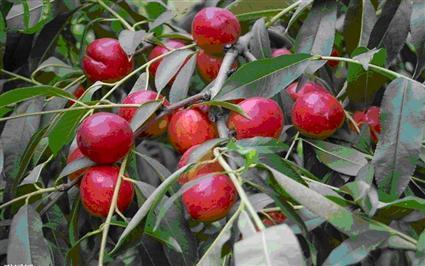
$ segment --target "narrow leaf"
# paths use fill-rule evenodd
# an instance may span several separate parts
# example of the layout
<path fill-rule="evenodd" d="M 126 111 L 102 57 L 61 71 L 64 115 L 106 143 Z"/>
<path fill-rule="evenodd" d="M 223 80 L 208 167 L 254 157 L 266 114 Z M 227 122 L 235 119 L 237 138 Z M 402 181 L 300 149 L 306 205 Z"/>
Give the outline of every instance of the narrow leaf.
<path fill-rule="evenodd" d="M 296 266 L 300 265 L 304 265 L 304 259 L 302 250 L 295 235 L 285 223 L 267 228 L 253 235 L 235 243 L 234 247 L 235 265 L 292 265 Z"/>
<path fill-rule="evenodd" d="M 370 0 L 360 0 L 358 1 L 350 1 L 349 4 L 344 23 L 343 33 L 347 51 L 350 53 L 360 46 L 367 46 L 371 32 L 373 27 L 376 22 L 377 18 L 375 10 Z"/>
<path fill-rule="evenodd" d="M 160 63 L 156 72 L 155 79 L 155 86 L 159 94 L 165 86 L 172 80 L 183 65 L 185 63 L 188 56 L 193 53 L 193 51 L 187 50 L 179 50 L 170 54 L 162 59 Z"/>
<path fill-rule="evenodd" d="M 387 88 L 384 95 L 381 107 L 381 120 L 382 130 L 373 160 L 378 187 L 395 198 L 403 192 L 410 181 L 410 177 L 415 169 L 419 155 L 425 123 L 425 89 L 422 84 L 401 78 L 398 78 L 390 83 Z"/>
<path fill-rule="evenodd" d="M 10 228 L 8 249 L 7 256 L 7 264 L 40 265 L 53 265 L 53 263 L 47 242 L 43 235 L 42 228 L 43 224 L 40 216 L 31 205 L 23 205 L 15 215 L 13 218 L 12 223 Z"/>
<path fill-rule="evenodd" d="M 297 35 L 296 42 L 296 49 L 297 53 L 306 53 L 314 55 L 318 54 L 326 56 L 330 55 L 332 51 L 335 36 L 337 5 L 336 1 L 319 0 L 314 2 L 313 6 Z M 311 64 L 306 71 L 310 73 L 313 73 L 327 62 L 319 61 Z"/>
<path fill-rule="evenodd" d="M 74 96 L 63 90 L 53 87 L 43 85 L 45 86 L 38 86 L 19 88 L 12 90 L 6 92 L 0 95 L 0 107 L 3 107 L 12 104 L 24 101 L 31 98 L 38 96 L 56 96 L 66 98 L 75 98 Z"/>
<path fill-rule="evenodd" d="M 174 103 L 179 101 L 187 97 L 190 83 L 192 77 L 195 70 L 196 64 L 196 56 L 192 55 L 188 61 L 189 62 L 185 63 L 177 75 L 175 81 L 174 81 L 169 94 L 170 103 Z"/>
<path fill-rule="evenodd" d="M 411 2 L 408 0 L 393 0 L 391 1 L 386 1 L 382 8 L 382 12 L 374 26 L 369 38 L 368 48 L 383 47 L 387 50 L 388 58 L 388 64 L 390 64 L 400 51 L 405 43 L 409 28 L 409 22 L 411 11 Z"/>
<path fill-rule="evenodd" d="M 302 54 L 295 54 L 293 55 L 284 55 L 276 58 L 262 59 L 242 65 L 225 83 L 222 89 L 214 98 L 214 100 L 226 100 L 255 97 L 253 96 L 271 97 L 277 94 L 305 72 L 304 71 L 311 62 L 309 61 L 312 57 L 310 55 Z M 268 83 L 266 87 L 264 85 L 265 78 Z"/>

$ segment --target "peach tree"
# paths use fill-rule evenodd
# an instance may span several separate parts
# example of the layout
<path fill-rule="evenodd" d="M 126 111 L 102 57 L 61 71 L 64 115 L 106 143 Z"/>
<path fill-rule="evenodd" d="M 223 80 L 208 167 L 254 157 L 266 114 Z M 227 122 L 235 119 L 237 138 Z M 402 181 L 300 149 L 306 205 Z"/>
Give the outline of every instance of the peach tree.
<path fill-rule="evenodd" d="M 425 265 L 425 3 L 421 0 L 266 0 L 262 1 L 242 0 L 187 1 L 159 0 L 87 0 L 43 1 L 2 0 L 0 7 L 0 262 L 6 265 L 377 265 Z"/>

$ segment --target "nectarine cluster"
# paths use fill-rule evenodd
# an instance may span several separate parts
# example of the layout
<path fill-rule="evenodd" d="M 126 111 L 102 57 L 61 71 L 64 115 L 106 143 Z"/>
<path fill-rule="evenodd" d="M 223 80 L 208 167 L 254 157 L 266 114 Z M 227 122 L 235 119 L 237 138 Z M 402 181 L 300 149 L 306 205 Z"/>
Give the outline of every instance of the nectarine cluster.
<path fill-rule="evenodd" d="M 100 165 L 84 169 L 78 170 L 69 176 L 69 180 L 73 180 L 83 174 L 80 184 L 80 195 L 83 205 L 90 214 L 97 216 L 107 216 L 112 200 L 119 173 L 119 167 L 112 165 L 128 153 L 133 144 L 133 132 L 128 122 L 123 118 L 115 114 L 109 113 L 101 112 L 92 115 L 83 120 L 77 132 L 77 147 L 68 155 L 67 164 L 82 158 L 85 156 Z M 132 183 L 128 181 L 122 180 L 117 201 L 117 206 L 120 211 L 124 211 L 132 201 L 134 192 Z"/>
<path fill-rule="evenodd" d="M 106 216 L 109 210 L 114 189 L 118 180 L 119 168 L 113 164 L 125 156 L 133 146 L 134 138 L 130 124 L 134 118 L 138 109 L 134 107 L 121 107 L 117 114 L 100 112 L 85 118 L 77 132 L 77 140 L 78 148 L 72 151 L 68 159 L 68 163 L 85 156 L 99 165 L 73 173 L 69 178 L 74 179 L 80 175 L 84 175 L 80 185 L 82 203 L 92 215 Z M 178 183 L 182 185 L 202 177 L 201 180 L 183 193 L 182 200 L 187 211 L 193 219 L 205 222 L 211 222 L 225 217 L 236 200 L 238 195 L 232 180 L 224 173 L 223 169 L 210 152 L 201 158 L 196 158 L 199 163 L 181 175 Z M 199 76 L 207 83 L 216 79 L 223 61 L 223 54 L 228 47 L 238 42 L 241 30 L 238 20 L 229 10 L 215 7 L 207 7 L 196 13 L 192 23 L 192 38 L 199 48 L 196 55 L 196 63 Z M 159 136 L 167 131 L 170 144 L 183 155 L 178 165 L 179 168 L 188 164 L 192 154 L 202 143 L 218 137 L 216 125 L 209 116 L 209 107 L 201 103 L 194 105 L 168 109 L 166 115 L 157 120 L 155 113 L 148 121 L 155 119 L 155 123 L 150 123 L 141 136 Z M 292 123 L 303 135 L 314 138 L 326 138 L 333 134 L 343 123 L 345 115 L 342 105 L 325 87 L 313 82 L 307 82 L 297 90 L 298 83 L 294 82 L 286 90 L 295 102 L 292 111 Z M 230 102 L 239 106 L 243 114 L 232 111 L 228 114 L 227 125 L 236 139 L 259 137 L 280 138 L 284 124 L 284 114 L 278 103 L 271 99 L 260 97 L 231 100 Z M 109 38 L 101 38 L 89 44 L 82 62 L 83 69 L 90 81 L 114 82 L 125 77 L 133 69 L 133 61 L 124 51 L 117 40 Z M 185 43 L 179 40 L 169 39 L 153 48 L 148 56 L 150 62 L 148 72 L 155 78 L 163 56 L 171 50 L 184 47 Z M 170 105 L 162 95 L 150 90 L 137 90 L 123 99 L 122 104 L 142 104 L 162 98 L 165 107 Z M 134 194 L 132 184 L 124 180 L 119 190 L 118 209 L 124 211 L 130 203 Z M 286 47 L 272 50 L 272 58 L 292 54 Z M 272 213 L 273 222 L 282 223 L 285 218 L 281 213 Z M 366 117 L 364 121 L 371 125 L 371 131 L 380 133 Z M 238 63 L 234 62 L 232 68 L 237 69 Z M 169 83 L 174 82 L 174 76 Z"/>

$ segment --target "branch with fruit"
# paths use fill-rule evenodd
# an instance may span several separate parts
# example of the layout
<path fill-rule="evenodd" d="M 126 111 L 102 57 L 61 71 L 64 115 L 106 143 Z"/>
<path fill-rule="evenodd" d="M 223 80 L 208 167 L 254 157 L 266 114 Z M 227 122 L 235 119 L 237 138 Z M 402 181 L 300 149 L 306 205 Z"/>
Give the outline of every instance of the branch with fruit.
<path fill-rule="evenodd" d="M 422 188 L 423 164 L 423 126 L 424 86 L 416 80 L 418 69 L 409 77 L 408 68 L 401 70 L 391 63 L 398 62 L 389 48 L 390 62 L 381 62 L 385 51 L 360 47 L 362 35 L 353 49 L 343 46 L 354 38 L 336 33 L 337 4 L 332 1 L 293 1 L 285 7 L 234 14 L 239 9 L 237 1 L 227 8 L 207 7 L 199 10 L 193 18 L 190 35 L 172 23 L 172 12 L 168 10 L 147 19 L 127 8 L 127 3 L 96 0 L 79 8 L 75 21 L 87 19 L 84 12 L 106 13 L 114 18 L 92 17 L 84 30 L 77 50 L 82 51 L 80 70 L 54 60 L 38 65 L 29 77 L 2 69 L 9 82 L 20 81 L 33 86 L 7 91 L 0 96 L 0 122 L 11 123 L 41 116 L 45 127 L 33 135 L 17 171 L 16 180 L 8 187 L 14 191 L 5 195 L 6 202 L 0 205 L 2 218 L 15 214 L 11 227 L 16 227 L 22 214 L 35 213 L 35 220 L 48 217 L 63 200 L 72 211 L 69 216 L 69 250 L 66 255 L 67 263 L 80 264 L 79 257 L 75 255 L 82 242 L 101 233 L 92 250 L 99 265 L 120 260 L 124 251 L 135 250 L 148 236 L 164 244 L 163 253 L 187 264 L 277 264 L 283 261 L 288 265 L 317 264 L 317 253 L 330 265 L 349 249 L 347 264 L 358 263 L 374 250 L 402 249 L 419 253 L 423 238 L 416 223 L 395 227 L 388 213 L 394 210 L 401 212 L 400 219 L 420 219 L 407 214 L 423 208 L 419 195 L 425 195 Z M 54 182 L 45 178 L 50 185 L 42 189 L 39 177 L 58 162 L 72 140 L 64 167 Z M 87 41 L 90 26 L 102 33 L 101 23 L 111 23 L 111 28 L 120 29 L 118 39 L 107 37 Z M 315 230 L 333 235 L 332 251 L 318 250 L 313 236 Z M 42 98 L 43 108 L 21 113 L 19 103 Z M 154 143 L 167 147 L 167 153 L 162 156 L 140 152 Z M 140 168 L 152 168 L 159 178 L 155 185 L 139 174 Z M 154 1 L 143 6 L 147 10 L 162 10 L 162 4 Z M 49 157 L 22 178 L 29 165 L 38 163 L 47 153 Z M 79 225 L 80 204 L 90 219 Z M 301 25 L 294 24 L 311 5 L 311 9 Z M 382 93 L 369 91 L 369 79 L 373 87 L 380 83 Z M 63 75 L 48 81 L 49 71 Z M 358 254 L 356 248 L 364 243 L 366 252 Z M 175 156 L 180 160 L 167 164 L 167 160 Z M 363 94 L 356 92 L 365 81 Z M 351 14 L 342 9 L 347 21 Z M 274 244 L 286 247 L 275 251 Z M 279 22 L 289 20 L 284 29 Z M 343 53 L 351 54 L 352 58 L 339 56 Z M 197 82 L 196 90 L 188 87 Z M 4 116 L 16 107 L 14 114 Z M 370 93 L 377 99 L 372 103 Z M 296 41 L 289 36 L 296 33 Z M 133 89 L 127 87 L 135 81 Z M 73 196 L 74 203 L 67 202 Z"/>

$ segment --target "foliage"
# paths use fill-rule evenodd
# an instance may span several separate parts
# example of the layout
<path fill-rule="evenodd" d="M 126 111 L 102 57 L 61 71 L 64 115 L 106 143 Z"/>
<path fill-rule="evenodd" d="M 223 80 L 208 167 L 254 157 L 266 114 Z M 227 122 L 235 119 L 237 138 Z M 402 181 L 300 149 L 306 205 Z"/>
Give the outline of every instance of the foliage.
<path fill-rule="evenodd" d="M 112 264 L 179 265 L 425 265 L 425 5 L 423 0 L 358 0 L 204 1 L 186 8 L 187 1 L 158 0 L 27 1 L 3 0 L 0 9 L 0 172 L 0 264 L 65 265 Z M 95 164 L 85 157 L 67 164 L 66 157 L 75 143 L 75 133 L 81 121 L 96 110 L 115 111 L 128 93 L 149 88 L 155 89 L 170 101 L 172 107 L 162 108 L 163 99 L 140 104 L 130 126 L 138 135 L 155 119 L 168 115 L 176 109 L 204 102 L 209 108 L 210 119 L 218 123 L 220 137 L 203 143 L 190 156 L 188 165 L 175 169 L 180 156 L 163 136 L 139 138 L 121 165 L 136 187 L 136 197 L 124 215 L 112 212 L 105 220 L 91 216 L 82 207 L 76 181 L 67 181 L 67 175 Z M 180 196 L 207 176 L 181 186 L 177 181 L 182 173 L 198 165 L 205 154 L 212 154 L 236 186 L 240 198 L 226 218 L 212 223 L 204 223 L 191 219 L 181 204 Z M 230 9 L 240 21 L 243 33 L 238 43 L 228 49 L 219 76 L 209 84 L 204 83 L 195 69 L 197 48 L 190 34 L 190 20 L 207 3 Z M 320 83 L 343 103 L 348 120 L 327 140 L 316 140 L 301 136 L 290 124 L 292 101 L 285 88 L 296 80 L 302 84 L 309 80 Z M 222 122 L 230 111 L 246 115 L 239 106 L 228 101 L 256 96 L 274 98 L 285 112 L 285 128 L 279 139 L 259 137 L 237 141 Z M 102 37 L 116 38 L 135 65 L 133 72 L 115 82 L 89 82 L 82 71 L 81 59 L 89 42 Z M 352 130 L 352 113 L 380 105 L 382 131 L 374 144 L 366 127 Z M 170 38 L 184 40 L 186 47 L 170 50 L 163 58 L 154 77 L 147 71 L 152 64 L 147 55 L 153 46 Z M 287 218 L 284 224 L 265 227 L 262 220 L 270 210 L 281 211 Z M 293 54 L 271 58 L 272 49 L 289 48 Z M 87 91 L 77 100 L 73 94 L 82 83 Z M 237 71 L 229 71 L 235 58 L 239 63 Z M 331 67 L 326 61 L 338 61 L 337 67 Z M 338 50 L 338 56 L 331 56 L 333 50 Z M 175 13 L 185 8 L 187 12 Z"/>

